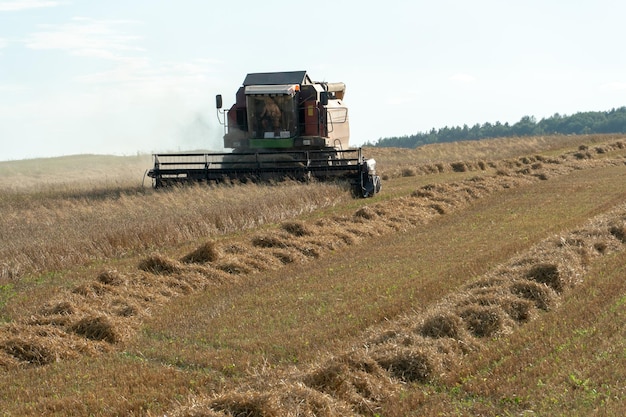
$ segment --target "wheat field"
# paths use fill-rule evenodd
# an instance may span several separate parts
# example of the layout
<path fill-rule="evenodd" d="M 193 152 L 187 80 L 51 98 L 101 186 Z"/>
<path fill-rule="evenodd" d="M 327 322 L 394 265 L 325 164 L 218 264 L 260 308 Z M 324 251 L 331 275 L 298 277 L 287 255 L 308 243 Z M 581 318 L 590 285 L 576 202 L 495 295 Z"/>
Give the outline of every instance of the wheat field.
<path fill-rule="evenodd" d="M 500 140 L 432 146 L 414 150 L 366 149 L 375 158 L 384 181 L 382 193 L 373 199 L 355 200 L 342 184 L 245 184 L 187 187 L 158 191 L 138 186 L 144 161 L 129 169 L 137 180 L 118 178 L 112 185 L 99 182 L 100 169 L 91 161 L 92 173 L 69 175 L 70 168 L 47 169 L 51 181 L 45 188 L 35 180 L 17 188 L 9 179 L 27 175 L 31 167 L 12 163 L 1 190 L 0 354 L 2 415 L 338 416 L 343 415 L 621 415 L 624 411 L 624 328 L 626 285 L 621 278 L 626 240 L 626 193 L 622 185 L 626 167 L 626 136 L 585 136 Z"/>

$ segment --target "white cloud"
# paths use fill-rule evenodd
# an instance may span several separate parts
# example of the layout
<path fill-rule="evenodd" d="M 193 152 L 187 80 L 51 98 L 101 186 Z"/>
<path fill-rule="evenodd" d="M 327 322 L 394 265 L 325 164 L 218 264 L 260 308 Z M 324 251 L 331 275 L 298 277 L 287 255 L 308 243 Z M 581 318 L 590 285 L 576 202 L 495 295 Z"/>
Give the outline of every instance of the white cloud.
<path fill-rule="evenodd" d="M 39 0 L 14 0 L 12 1 L 0 1 L 0 12 L 6 12 L 19 11 L 40 8 L 58 7 L 66 2 L 55 1 Z"/>
<path fill-rule="evenodd" d="M 90 86 L 85 90 L 98 95 L 106 94 L 115 97 L 133 96 L 138 99 L 149 98 L 153 100 L 162 100 L 169 94 L 178 94 L 189 97 L 189 101 L 202 102 L 206 101 L 207 90 L 214 84 L 211 76 L 213 69 L 219 62 L 205 59 L 195 59 L 187 62 L 157 61 L 149 57 L 149 52 L 142 47 L 142 37 L 132 32 L 141 22 L 125 20 L 98 20 L 89 18 L 75 17 L 69 23 L 50 25 L 42 25 L 39 31 L 28 36 L 24 42 L 27 47 L 34 50 L 56 50 L 78 57 L 99 60 L 107 64 L 100 70 L 80 75 L 74 79 L 77 83 Z"/>
<path fill-rule="evenodd" d="M 473 76 L 469 74 L 463 73 L 456 73 L 449 78 L 449 80 L 460 83 L 467 84 L 473 83 L 476 82 L 476 77 Z"/>
<path fill-rule="evenodd" d="M 7 93 L 14 92 L 18 92 L 25 91 L 27 88 L 25 86 L 18 84 L 0 84 L 0 92 L 9 92 Z"/>
<path fill-rule="evenodd" d="M 165 90 L 178 91 L 184 90 L 192 92 L 197 91 L 200 86 L 206 87 L 213 67 L 216 63 L 208 60 L 196 60 L 184 63 L 172 62 L 159 63 L 155 64 L 144 58 L 130 58 L 119 62 L 115 69 L 78 77 L 78 81 L 89 84 L 112 85 L 110 84 L 124 85 L 133 90 L 141 90 L 148 93 L 152 90 L 161 91 Z"/>
<path fill-rule="evenodd" d="M 602 89 L 608 91 L 622 91 L 626 90 L 626 82 L 622 82 L 617 81 L 608 83 L 602 85 Z"/>
<path fill-rule="evenodd" d="M 141 22 L 124 20 L 104 20 L 85 18 L 74 18 L 66 23 L 39 26 L 38 30 L 23 39 L 24 46 L 34 51 L 52 50 L 63 56 L 54 58 L 58 63 L 71 56 L 74 78 L 60 90 L 48 89 L 34 97 L 16 90 L 17 86 L 0 85 L 0 91 L 12 92 L 16 99 L 5 107 L 0 99 L 0 136 L 15 138 L 11 152 L 3 151 L 3 155 L 17 158 L 48 154 L 91 153 L 133 153 L 137 151 L 207 148 L 220 149 L 223 129 L 215 120 L 213 98 L 219 84 L 213 73 L 222 62 L 206 59 L 192 59 L 182 62 L 171 60 L 161 61 L 151 56 L 144 46 Z M 192 135 L 199 116 L 207 122 L 202 134 Z M 84 66 L 75 61 L 91 61 Z M 31 115 L 39 115 L 34 121 Z"/>
<path fill-rule="evenodd" d="M 198 59 L 188 62 L 154 62 L 148 58 L 148 51 L 141 46 L 142 37 L 132 33 L 131 29 L 141 24 L 141 22 L 125 20 L 97 20 L 89 18 L 75 17 L 69 23 L 54 25 L 42 25 L 39 31 L 28 36 L 25 41 L 26 47 L 36 50 L 59 50 L 75 56 L 113 62 L 114 68 L 80 76 L 75 80 L 85 84 L 122 85 L 134 91 L 156 89 L 160 91 L 171 89 L 176 91 L 206 82 L 209 71 L 218 61 Z"/>
<path fill-rule="evenodd" d="M 387 97 L 385 101 L 387 105 L 394 106 L 398 106 L 403 105 L 417 101 L 416 100 L 416 95 L 407 94 L 405 95 L 400 95 Z"/>
<path fill-rule="evenodd" d="M 98 20 L 77 17 L 72 19 L 71 23 L 60 25 L 41 25 L 42 31 L 36 32 L 27 37 L 25 44 L 30 49 L 53 49 L 64 50 L 73 55 L 110 60 L 124 60 L 130 52 L 134 53 L 144 51 L 136 44 L 140 37 L 124 33 L 121 28 L 138 22 L 122 20 Z"/>
<path fill-rule="evenodd" d="M 108 86 L 122 86 L 136 92 L 145 92 L 170 90 L 177 91 L 206 83 L 208 72 L 214 61 L 200 59 L 184 63 L 176 62 L 153 62 L 147 57 L 148 52 L 140 44 L 142 37 L 129 33 L 128 29 L 140 22 L 124 20 L 99 20 L 75 17 L 69 23 L 58 25 L 42 25 L 41 31 L 31 34 L 25 41 L 26 47 L 37 50 L 59 50 L 75 56 L 114 62 L 114 68 L 80 76 L 76 80 L 81 83 Z"/>

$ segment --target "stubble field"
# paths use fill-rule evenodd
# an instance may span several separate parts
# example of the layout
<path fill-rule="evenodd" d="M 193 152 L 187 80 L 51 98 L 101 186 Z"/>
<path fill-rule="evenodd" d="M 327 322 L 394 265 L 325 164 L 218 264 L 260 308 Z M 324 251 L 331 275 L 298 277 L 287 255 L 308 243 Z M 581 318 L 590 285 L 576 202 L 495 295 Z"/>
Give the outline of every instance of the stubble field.
<path fill-rule="evenodd" d="M 336 416 L 507 415 L 623 415 L 626 384 L 626 281 L 623 276 L 626 244 L 626 136 L 573 136 L 498 140 L 429 146 L 413 150 L 367 148 L 367 154 L 377 159 L 384 191 L 372 200 L 354 200 L 342 184 L 302 184 L 202 186 L 156 191 L 141 186 L 146 157 L 100 160 L 94 157 L 0 163 L 0 370 L 0 409 L 4 415 Z"/>

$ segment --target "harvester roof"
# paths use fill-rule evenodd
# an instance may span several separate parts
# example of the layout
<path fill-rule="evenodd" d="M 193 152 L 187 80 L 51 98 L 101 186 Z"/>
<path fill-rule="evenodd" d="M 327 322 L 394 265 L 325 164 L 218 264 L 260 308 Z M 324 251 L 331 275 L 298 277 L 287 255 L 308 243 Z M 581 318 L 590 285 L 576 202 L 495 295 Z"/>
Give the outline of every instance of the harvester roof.
<path fill-rule="evenodd" d="M 311 84 L 312 82 L 308 75 L 307 76 L 306 71 L 292 71 L 290 72 L 282 72 L 260 73 L 251 73 L 247 75 L 243 83 L 244 86 L 257 85 L 279 85 L 302 84 Z"/>

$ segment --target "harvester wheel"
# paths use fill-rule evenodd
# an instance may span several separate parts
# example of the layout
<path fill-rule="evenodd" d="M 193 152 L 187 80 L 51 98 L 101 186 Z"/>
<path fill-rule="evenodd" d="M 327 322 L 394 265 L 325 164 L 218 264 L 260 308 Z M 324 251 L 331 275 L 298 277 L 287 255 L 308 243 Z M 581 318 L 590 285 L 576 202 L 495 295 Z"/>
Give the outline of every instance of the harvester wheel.
<path fill-rule="evenodd" d="M 365 198 L 372 197 L 380 191 L 382 187 L 382 184 L 379 175 L 368 175 L 367 178 L 364 178 L 364 182 L 361 187 L 361 195 Z"/>

